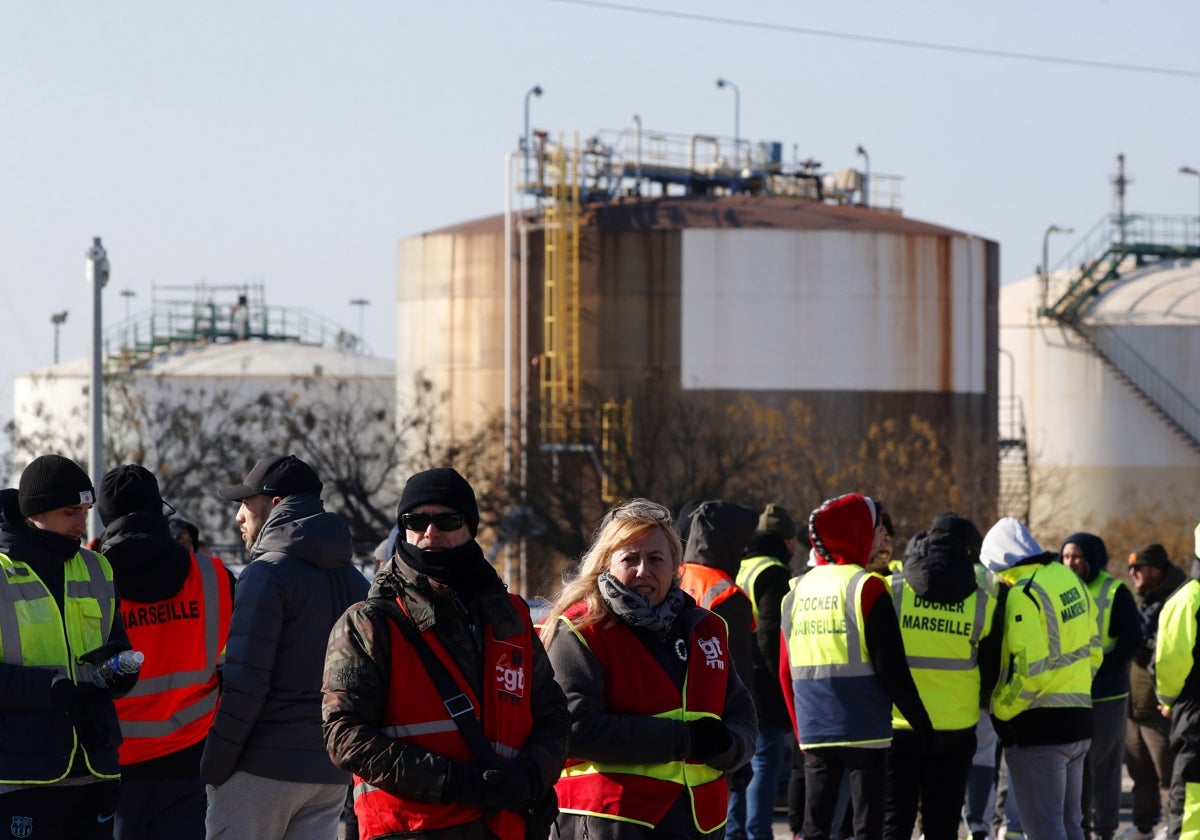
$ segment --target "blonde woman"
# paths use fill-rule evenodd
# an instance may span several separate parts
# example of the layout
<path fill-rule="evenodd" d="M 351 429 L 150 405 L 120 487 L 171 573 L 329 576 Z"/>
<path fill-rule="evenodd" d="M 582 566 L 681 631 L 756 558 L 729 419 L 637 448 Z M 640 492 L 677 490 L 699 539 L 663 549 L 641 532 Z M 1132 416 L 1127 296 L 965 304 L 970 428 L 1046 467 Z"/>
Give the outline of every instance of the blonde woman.
<path fill-rule="evenodd" d="M 564 588 L 545 621 L 543 636 L 556 677 L 566 693 L 572 718 L 570 757 L 556 787 L 559 800 L 558 836 L 562 838 L 723 838 L 728 794 L 727 774 L 750 761 L 758 730 L 752 701 L 731 665 L 724 621 L 700 607 L 678 587 L 682 550 L 667 507 L 636 498 L 608 512 L 582 559 L 580 576 Z"/>

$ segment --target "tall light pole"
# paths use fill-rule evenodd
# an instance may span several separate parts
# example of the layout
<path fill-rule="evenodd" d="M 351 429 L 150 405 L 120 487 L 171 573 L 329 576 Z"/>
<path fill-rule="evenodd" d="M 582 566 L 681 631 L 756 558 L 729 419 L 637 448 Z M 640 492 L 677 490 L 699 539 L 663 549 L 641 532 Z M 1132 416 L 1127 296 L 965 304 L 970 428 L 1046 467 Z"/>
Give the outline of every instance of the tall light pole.
<path fill-rule="evenodd" d="M 861 156 L 864 160 L 864 177 L 861 192 L 862 202 L 863 206 L 870 207 L 869 191 L 870 179 L 870 158 L 866 150 L 861 144 L 856 147 L 856 155 Z"/>
<path fill-rule="evenodd" d="M 359 311 L 359 327 L 358 336 L 360 353 L 365 353 L 365 308 L 369 305 L 370 301 L 362 298 L 356 298 L 349 301 L 351 305 L 357 307 Z"/>
<path fill-rule="evenodd" d="M 1200 183 L 1200 171 L 1190 166 L 1185 165 L 1177 167 L 1177 173 L 1182 174 L 1196 176 L 1198 179 L 1198 183 Z M 1200 216 L 1198 216 L 1198 222 L 1200 222 Z M 1198 233 L 1198 238 L 1200 238 L 1200 233 Z"/>
<path fill-rule="evenodd" d="M 1043 310 L 1048 307 L 1048 287 L 1050 270 L 1048 260 L 1048 242 L 1050 235 L 1055 233 L 1068 234 L 1073 233 L 1073 228 L 1071 227 L 1052 224 L 1046 228 L 1043 237 L 1043 257 L 1041 269 L 1042 305 Z"/>
<path fill-rule="evenodd" d="M 133 290 L 126 288 L 121 290 L 120 294 L 124 301 L 124 323 L 125 345 L 132 348 L 133 344 L 130 333 L 131 331 L 130 322 L 130 304 L 131 300 L 137 293 Z"/>
<path fill-rule="evenodd" d="M 51 320 L 54 327 L 54 345 L 53 362 L 57 365 L 59 361 L 59 337 L 61 325 L 66 321 L 69 312 L 65 310 L 51 315 Z"/>
<path fill-rule="evenodd" d="M 716 78 L 716 87 L 719 89 L 727 87 L 731 88 L 734 94 L 734 139 L 735 165 L 740 165 L 740 91 L 737 85 L 731 81 L 724 78 Z"/>
<path fill-rule="evenodd" d="M 541 97 L 543 93 L 541 85 L 535 85 L 526 92 L 524 99 L 524 130 L 523 141 L 524 163 L 524 177 L 523 190 L 528 188 L 530 173 L 530 155 L 531 149 L 530 126 L 530 105 L 531 97 Z"/>
<path fill-rule="evenodd" d="M 89 446 L 89 473 L 93 482 L 98 482 L 104 474 L 103 463 L 102 336 L 102 291 L 110 277 L 110 265 L 100 237 L 94 237 L 92 245 L 86 253 L 85 273 L 87 282 L 91 284 L 93 293 L 92 347 L 90 371 L 90 388 L 89 392 L 91 423 Z M 98 508 L 93 506 L 89 512 L 88 537 L 97 537 L 102 529 Z"/>

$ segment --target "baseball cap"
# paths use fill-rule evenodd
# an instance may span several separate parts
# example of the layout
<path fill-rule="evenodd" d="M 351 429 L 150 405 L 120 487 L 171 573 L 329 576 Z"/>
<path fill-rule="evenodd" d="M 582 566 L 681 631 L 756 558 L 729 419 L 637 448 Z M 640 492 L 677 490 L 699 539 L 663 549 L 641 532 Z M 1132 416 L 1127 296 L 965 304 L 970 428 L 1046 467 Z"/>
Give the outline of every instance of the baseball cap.
<path fill-rule="evenodd" d="M 310 493 L 319 496 L 323 485 L 313 468 L 294 455 L 269 456 L 258 461 L 246 476 L 242 483 L 221 489 L 218 494 L 229 500 L 240 500 L 258 494 L 283 497 L 298 493 Z"/>

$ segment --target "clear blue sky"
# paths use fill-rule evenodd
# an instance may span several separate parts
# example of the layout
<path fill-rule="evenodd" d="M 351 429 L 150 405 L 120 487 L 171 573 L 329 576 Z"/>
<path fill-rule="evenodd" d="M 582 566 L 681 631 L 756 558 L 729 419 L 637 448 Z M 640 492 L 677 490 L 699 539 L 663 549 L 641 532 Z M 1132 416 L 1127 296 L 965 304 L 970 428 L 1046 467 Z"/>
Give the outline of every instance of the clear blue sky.
<path fill-rule="evenodd" d="M 1196 50 L 1200 3 L 1190 0 L 1142 3 L 1131 0 L 832 2 L 651 0 L 640 7 L 685 14 L 666 16 L 552 0 L 429 2 L 395 0 L 169 3 L 130 0 L 118 3 L 9 3 L 0 30 L 0 307 L 5 314 L 5 351 L 0 356 L 0 423 L 11 416 L 11 377 L 52 362 L 51 312 L 70 310 L 60 352 L 65 359 L 87 354 L 90 292 L 84 281 L 84 251 L 98 234 L 109 250 L 114 275 L 106 295 L 106 323 L 124 315 L 120 289 L 134 290 L 133 310 L 149 303 L 151 284 L 264 282 L 269 302 L 313 308 L 357 330 L 352 298 L 367 298 L 366 339 L 380 355 L 393 355 L 396 245 L 405 236 L 503 210 L 503 159 L 522 131 L 524 94 L 535 83 L 546 92 L 532 103 L 533 125 L 555 133 L 623 128 L 637 112 L 646 130 L 733 135 L 733 97 L 713 84 L 722 75 L 740 86 L 742 138 L 782 141 L 786 156 L 815 157 L 829 170 L 856 165 L 855 145 L 867 147 L 874 170 L 903 176 L 905 214 L 997 240 L 1004 282 L 1030 275 L 1041 258 L 1042 231 L 1052 222 L 1085 231 L 1113 206 L 1108 180 L 1122 151 L 1132 180 L 1126 207 L 1133 212 L 1196 214 L 1200 182 L 1175 171 L 1183 163 L 1200 168 L 1200 62 Z M 1057 58 L 1081 63 L 1034 61 L 885 43 L 880 38 Z M 1087 61 L 1161 68 L 1172 74 L 1088 66 Z M 686 17 L 698 15 L 768 24 L 760 27 Z M 1051 260 L 1074 240 L 1055 236 Z M 790 31 L 789 27 L 841 33 L 845 38 Z"/>

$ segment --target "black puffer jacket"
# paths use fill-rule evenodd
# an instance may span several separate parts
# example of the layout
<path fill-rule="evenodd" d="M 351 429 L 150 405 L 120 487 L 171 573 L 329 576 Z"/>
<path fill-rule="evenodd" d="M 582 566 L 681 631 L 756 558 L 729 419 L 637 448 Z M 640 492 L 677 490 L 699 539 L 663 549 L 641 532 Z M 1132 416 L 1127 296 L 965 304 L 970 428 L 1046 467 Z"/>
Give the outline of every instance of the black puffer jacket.
<path fill-rule="evenodd" d="M 318 496 L 301 493 L 284 498 L 271 512 L 250 550 L 251 562 L 239 576 L 229 634 L 220 705 L 206 744 L 201 771 L 206 784 L 222 785 L 237 769 L 274 780 L 323 784 L 350 783 L 349 775 L 335 767 L 326 752 L 321 729 L 321 687 L 325 649 L 331 628 L 344 611 L 367 596 L 369 583 L 352 563 L 352 540 L 347 524 L 336 514 L 326 511 Z"/>
<path fill-rule="evenodd" d="M 169 601 L 181 591 L 190 572 L 192 560 L 188 550 L 173 538 L 167 516 L 145 512 L 134 512 L 110 521 L 105 529 L 102 551 L 112 567 L 115 582 L 129 603 L 152 604 Z M 198 775 L 205 742 L 202 738 L 196 743 L 166 755 L 146 761 L 122 766 L 122 778 L 128 780 L 193 777 Z M 231 599 L 236 578 L 228 571 L 221 583 L 227 586 Z M 137 632 L 134 618 L 129 621 Z"/>
<path fill-rule="evenodd" d="M 0 779 L 53 780 L 68 772 L 71 777 L 89 776 L 81 745 L 73 754 L 71 746 L 77 742 L 73 728 L 82 731 L 84 711 L 89 740 L 95 747 L 87 749 L 87 759 L 100 773 L 115 774 L 118 770 L 118 752 L 121 736 L 115 708 L 108 692 L 96 694 L 87 710 L 80 710 L 79 722 L 74 725 L 71 716 L 51 706 L 50 689 L 56 673 L 48 668 L 0 663 Z M 0 553 L 29 566 L 54 597 L 61 615 L 63 609 L 65 565 L 79 550 L 78 540 L 30 527 L 20 512 L 16 488 L 0 490 Z M 107 642 L 117 642 L 127 649 L 130 645 L 120 617 L 120 602 L 114 585 L 115 611 Z M 72 651 L 75 656 L 85 651 Z"/>

